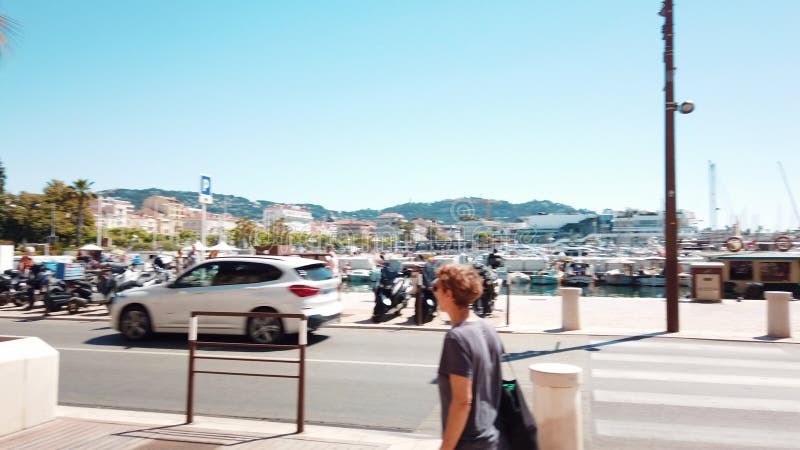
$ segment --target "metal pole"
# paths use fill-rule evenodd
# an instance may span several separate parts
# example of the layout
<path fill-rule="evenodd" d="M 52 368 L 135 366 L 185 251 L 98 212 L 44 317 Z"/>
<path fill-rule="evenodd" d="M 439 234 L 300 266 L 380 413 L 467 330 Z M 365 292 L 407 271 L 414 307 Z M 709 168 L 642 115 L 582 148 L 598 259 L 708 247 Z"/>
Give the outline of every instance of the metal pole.
<path fill-rule="evenodd" d="M 189 344 L 189 368 L 188 372 L 186 418 L 186 423 L 193 423 L 193 405 L 194 383 L 195 355 L 197 335 L 198 325 L 198 316 L 192 316 L 190 321 Z"/>
<path fill-rule="evenodd" d="M 102 232 L 101 233 L 102 227 L 102 216 L 103 200 L 101 196 L 98 196 L 97 201 L 98 209 L 97 224 L 97 230 L 96 245 L 101 246 Z"/>
<path fill-rule="evenodd" d="M 665 195 L 666 199 L 665 214 L 665 230 L 666 258 L 665 265 L 667 332 L 679 332 L 679 314 L 678 301 L 679 293 L 677 247 L 678 222 L 676 205 L 675 158 L 675 131 L 674 116 L 676 108 L 674 101 L 674 95 L 673 28 L 673 0 L 664 0 L 662 14 L 665 18 L 665 23 L 663 29 L 663 38 L 665 42 L 664 58 L 665 68 Z"/>
<path fill-rule="evenodd" d="M 198 255 L 196 255 L 199 261 L 205 261 L 206 232 L 206 204 L 202 202 L 201 229 L 201 243 L 202 249 L 198 251 Z"/>
<path fill-rule="evenodd" d="M 506 325 L 509 326 L 510 324 L 510 309 L 511 301 L 510 284 L 507 279 L 504 281 L 506 285 L 507 294 L 506 313 Z"/>
<path fill-rule="evenodd" d="M 299 365 L 298 396 L 297 427 L 297 434 L 304 433 L 304 417 L 305 395 L 305 358 L 307 342 L 307 319 L 300 319 L 299 330 L 300 360 Z"/>

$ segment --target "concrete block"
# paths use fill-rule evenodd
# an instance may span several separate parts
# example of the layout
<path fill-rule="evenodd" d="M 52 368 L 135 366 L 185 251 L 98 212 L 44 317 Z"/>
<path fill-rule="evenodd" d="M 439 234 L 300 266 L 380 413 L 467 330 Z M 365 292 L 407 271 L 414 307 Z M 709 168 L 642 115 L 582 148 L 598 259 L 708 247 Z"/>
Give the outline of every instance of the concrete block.
<path fill-rule="evenodd" d="M 58 385 L 59 353 L 39 338 L 32 337 L 0 336 L 0 398 L 3 404 L 0 408 L 0 436 L 8 434 L 38 425 L 54 418 L 57 403 Z"/>

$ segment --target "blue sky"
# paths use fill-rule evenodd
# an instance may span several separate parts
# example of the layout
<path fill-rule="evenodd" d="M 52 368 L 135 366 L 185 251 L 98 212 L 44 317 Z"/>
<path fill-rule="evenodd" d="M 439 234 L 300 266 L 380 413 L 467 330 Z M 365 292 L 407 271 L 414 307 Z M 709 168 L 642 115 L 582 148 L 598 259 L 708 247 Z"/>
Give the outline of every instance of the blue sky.
<path fill-rule="evenodd" d="M 475 196 L 521 202 L 540 198 L 592 210 L 635 208 L 660 210 L 664 196 L 663 46 L 659 0 L 469 1 L 168 1 L 0 0 L 0 11 L 18 21 L 21 30 L 0 62 L 0 158 L 7 171 L 7 190 L 41 192 L 48 180 L 90 179 L 96 190 L 123 188 L 198 189 L 200 173 L 212 175 L 214 193 L 239 195 L 255 200 L 320 204 L 331 209 L 383 208 L 400 203 Z M 676 116 L 678 208 L 693 210 L 706 226 L 709 218 L 708 160 L 717 164 L 717 199 L 720 225 L 738 219 L 746 227 L 798 227 L 776 161 L 783 163 L 796 197 L 800 198 L 800 156 L 796 136 L 800 99 L 797 83 L 800 2 L 792 0 L 695 0 L 676 3 L 676 99 L 696 102 L 695 113 Z"/>

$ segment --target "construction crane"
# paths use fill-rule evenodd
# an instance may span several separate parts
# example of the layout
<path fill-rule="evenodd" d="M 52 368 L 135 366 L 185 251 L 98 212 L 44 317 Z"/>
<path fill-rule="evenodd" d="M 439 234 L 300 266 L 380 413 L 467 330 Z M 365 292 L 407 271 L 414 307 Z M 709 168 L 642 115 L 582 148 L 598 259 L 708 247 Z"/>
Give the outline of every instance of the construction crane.
<path fill-rule="evenodd" d="M 777 163 L 783 179 L 793 210 L 796 219 L 799 227 L 800 227 L 800 214 L 789 183 L 784 170 L 781 162 L 779 160 Z"/>

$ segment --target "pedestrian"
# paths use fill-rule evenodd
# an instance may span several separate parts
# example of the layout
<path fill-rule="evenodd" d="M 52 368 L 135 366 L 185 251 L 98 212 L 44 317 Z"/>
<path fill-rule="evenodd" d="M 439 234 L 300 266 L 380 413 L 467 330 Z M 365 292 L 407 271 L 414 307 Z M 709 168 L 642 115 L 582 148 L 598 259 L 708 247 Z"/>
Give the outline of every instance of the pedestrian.
<path fill-rule="evenodd" d="M 197 253 L 195 245 L 192 245 L 191 250 L 188 254 L 188 255 L 186 259 L 186 266 L 187 268 L 191 267 L 195 264 L 197 255 L 195 254 Z"/>
<path fill-rule="evenodd" d="M 332 245 L 328 245 L 326 248 L 326 257 L 325 255 L 326 264 L 334 277 L 339 277 L 339 270 L 338 259 L 335 253 Z"/>
<path fill-rule="evenodd" d="M 438 372 L 438 384 L 440 396 L 443 437 L 441 449 L 505 449 L 499 430 L 495 426 L 501 399 L 501 357 L 504 351 L 502 343 L 493 326 L 473 313 L 470 306 L 482 295 L 482 279 L 475 269 L 467 265 L 448 264 L 439 269 L 432 287 L 440 309 L 450 317 L 451 328 L 445 336 Z"/>

